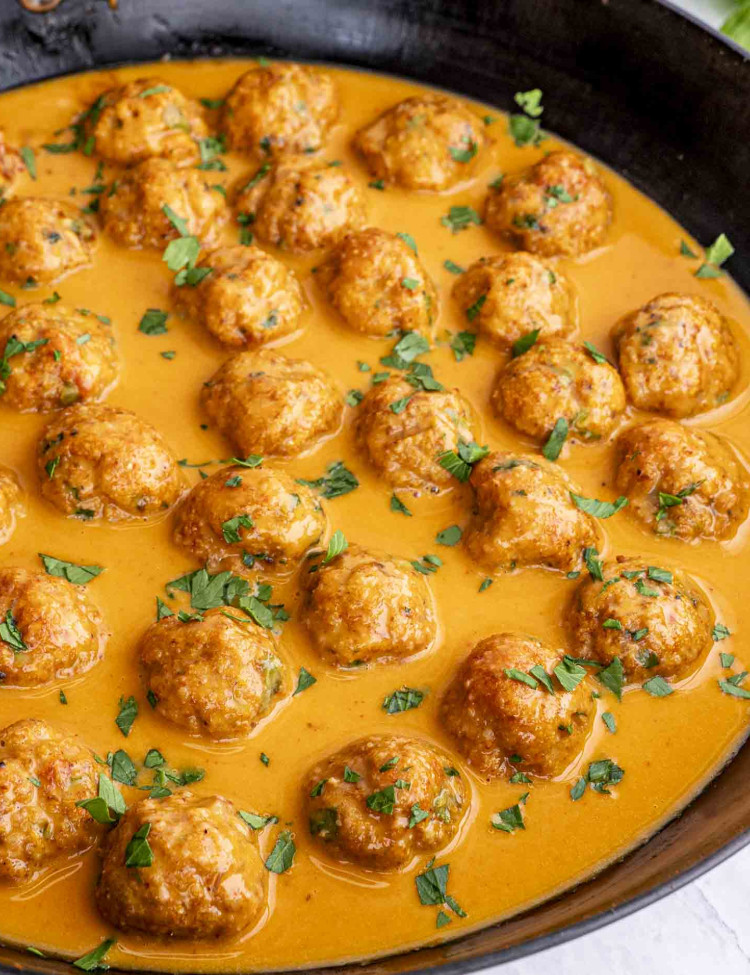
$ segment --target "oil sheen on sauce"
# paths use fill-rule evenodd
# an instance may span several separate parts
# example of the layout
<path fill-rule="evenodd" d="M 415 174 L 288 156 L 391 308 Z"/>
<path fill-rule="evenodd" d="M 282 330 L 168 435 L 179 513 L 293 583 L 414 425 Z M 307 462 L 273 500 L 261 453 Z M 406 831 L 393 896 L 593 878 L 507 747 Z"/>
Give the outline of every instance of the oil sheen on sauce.
<path fill-rule="evenodd" d="M 374 476 L 353 445 L 351 407 L 340 433 L 305 457 L 271 462 L 303 478 L 319 477 L 331 461 L 344 460 L 360 479 L 360 489 L 327 503 L 332 530 L 341 529 L 349 540 L 411 558 L 438 550 L 444 565 L 431 579 L 442 629 L 437 649 L 422 658 L 353 674 L 334 671 L 315 656 L 294 616 L 294 579 L 273 592 L 292 611 L 280 644 L 291 674 L 304 667 L 318 678 L 314 686 L 287 701 L 246 740 L 225 744 L 191 738 L 151 713 L 137 674 L 136 647 L 167 581 L 196 567 L 171 541 L 171 517 L 145 527 L 92 526 L 65 519 L 40 499 L 34 478 L 34 447 L 46 417 L 0 409 L 0 460 L 17 471 L 28 494 L 28 514 L 2 551 L 2 564 L 39 568 L 38 551 L 107 568 L 88 588 L 113 632 L 104 660 L 83 678 L 65 685 L 66 707 L 57 687 L 0 690 L 0 725 L 33 715 L 77 734 L 100 755 L 123 747 L 140 764 L 149 748 L 158 747 L 172 767 L 199 766 L 207 770 L 196 794 L 225 794 L 241 808 L 276 815 L 294 831 L 297 853 L 292 870 L 269 878 L 269 907 L 252 930 L 227 943 L 168 942 L 114 931 L 96 914 L 92 893 L 99 865 L 95 851 L 65 861 L 26 887 L 0 889 L 0 938 L 75 959 L 109 937 L 118 939 L 107 960 L 115 966 L 176 970 L 241 971 L 298 967 L 365 957 L 452 938 L 513 914 L 577 883 L 639 843 L 689 801 L 739 745 L 747 728 L 747 704 L 719 692 L 720 649 L 750 667 L 750 647 L 736 624 L 750 561 L 745 528 L 731 542 L 690 545 L 648 534 L 626 513 L 605 522 L 606 554 L 639 555 L 653 564 L 681 565 L 698 580 L 715 604 L 716 617 L 733 631 L 667 699 L 654 699 L 635 687 L 619 703 L 609 693 L 596 704 L 615 715 L 618 731 L 612 736 L 599 717 L 581 758 L 556 781 L 536 780 L 525 808 L 526 828 L 511 835 L 491 829 L 490 816 L 516 802 L 528 786 L 481 782 L 456 755 L 455 763 L 471 786 L 472 806 L 458 837 L 437 862 L 450 864 L 450 891 L 469 915 L 436 931 L 435 909 L 421 906 L 413 880 L 423 861 L 398 874 L 374 874 L 336 864 L 311 843 L 301 811 L 300 783 L 313 762 L 368 732 L 420 733 L 456 754 L 437 719 L 438 702 L 459 660 L 481 637 L 511 629 L 526 631 L 555 646 L 565 646 L 561 615 L 573 584 L 560 573 L 532 570 L 502 576 L 480 594 L 481 573 L 459 548 L 436 549 L 435 532 L 468 518 L 460 489 L 433 499 L 410 501 L 413 518 L 389 510 L 390 488 Z M 102 234 L 94 265 L 55 284 L 68 307 L 85 307 L 112 318 L 124 367 L 108 403 L 133 410 L 160 429 L 178 456 L 195 463 L 231 455 L 230 446 L 202 424 L 198 390 L 228 354 L 197 326 L 170 315 L 167 334 L 147 337 L 136 328 L 146 308 L 169 308 L 170 275 L 158 252 L 120 249 Z M 582 337 L 610 354 L 609 328 L 621 316 L 666 290 L 705 295 L 737 324 L 743 362 L 738 394 L 728 404 L 689 422 L 723 433 L 750 454 L 747 419 L 750 307 L 729 278 L 695 279 L 696 262 L 679 255 L 680 239 L 701 250 L 671 218 L 617 175 L 606 172 L 616 214 L 605 247 L 563 266 L 577 289 Z M 10 142 L 36 149 L 38 181 L 23 176 L 17 193 L 61 198 L 92 183 L 97 161 L 78 153 L 51 156 L 40 147 L 107 88 L 137 77 L 157 75 L 193 97 L 221 98 L 248 65 L 238 60 L 142 66 L 61 79 L 0 96 L 0 121 Z M 453 235 L 439 220 L 454 203 L 481 207 L 490 180 L 531 164 L 556 143 L 552 137 L 539 149 L 515 147 L 507 132 L 507 119 L 495 110 L 493 116 L 485 168 L 450 193 L 425 194 L 365 188 L 370 225 L 411 234 L 442 298 L 438 334 L 466 329 L 464 315 L 449 297 L 454 278 L 442 265 L 447 258 L 463 266 L 505 247 L 480 225 Z M 310 304 L 303 332 L 285 345 L 284 352 L 323 365 L 344 392 L 370 385 L 357 360 L 376 366 L 394 343 L 360 337 L 343 326 L 312 284 L 313 257 L 282 257 L 301 274 Z M 369 176 L 348 145 L 353 131 L 420 87 L 397 79 L 336 69 L 343 112 L 324 152 L 327 159 L 343 161 L 366 188 Z M 481 418 L 478 441 L 500 449 L 519 445 L 519 437 L 486 409 L 500 355 L 480 338 L 474 355 L 458 363 L 445 343 L 430 356 L 436 376 L 447 386 L 458 386 Z M 559 462 L 589 497 L 612 498 L 612 443 L 566 448 Z M 569 790 L 590 760 L 612 757 L 627 773 L 610 797 L 589 791 L 573 803 Z M 385 695 L 402 685 L 430 690 L 420 708 L 392 716 L 380 707 Z M 132 694 L 140 702 L 140 713 L 126 741 L 114 723 L 119 696 Z M 228 172 L 210 174 L 227 186 L 254 168 L 244 159 L 228 155 Z M 42 289 L 15 292 L 19 305 L 52 293 Z M 281 826 L 260 834 L 261 851 L 266 856 Z M 230 225 L 225 239 L 236 242 L 237 226 Z M 144 795 L 124 787 L 128 802 Z"/>

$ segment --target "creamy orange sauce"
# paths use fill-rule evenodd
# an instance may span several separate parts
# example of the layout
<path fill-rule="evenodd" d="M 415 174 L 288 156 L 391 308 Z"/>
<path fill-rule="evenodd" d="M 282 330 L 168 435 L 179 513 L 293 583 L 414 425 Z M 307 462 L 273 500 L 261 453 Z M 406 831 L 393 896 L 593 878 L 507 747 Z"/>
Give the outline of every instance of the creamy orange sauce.
<path fill-rule="evenodd" d="M 477 592 L 484 576 L 458 548 L 436 546 L 435 532 L 468 519 L 467 497 L 460 488 L 436 499 L 408 500 L 412 519 L 389 510 L 390 488 L 372 474 L 353 445 L 351 407 L 340 432 L 306 457 L 271 463 L 306 478 L 319 477 L 331 461 L 344 460 L 360 480 L 360 489 L 326 504 L 331 526 L 360 544 L 411 558 L 437 552 L 445 564 L 431 579 L 442 627 L 436 650 L 413 661 L 344 674 L 328 668 L 313 652 L 295 616 L 295 581 L 288 578 L 273 594 L 292 614 L 281 635 L 281 651 L 292 675 L 303 665 L 318 679 L 316 685 L 286 702 L 247 739 L 223 745 L 189 737 L 151 712 L 137 674 L 136 647 L 167 581 L 197 566 L 171 542 L 172 517 L 146 527 L 110 527 L 67 520 L 38 497 L 33 451 L 46 417 L 11 413 L 0 403 L 0 462 L 16 469 L 28 494 L 28 515 L 1 552 L 2 564 L 39 568 L 38 551 L 107 568 L 88 588 L 113 631 L 104 661 L 81 679 L 64 685 L 68 704 L 60 704 L 59 687 L 0 690 L 0 725 L 31 715 L 76 732 L 101 755 L 123 747 L 140 766 L 147 749 L 158 746 L 172 767 L 202 766 L 207 773 L 194 792 L 226 795 L 242 809 L 275 814 L 294 831 L 297 853 L 292 870 L 269 878 L 269 907 L 252 930 L 227 943 L 169 942 L 113 931 L 96 913 L 92 894 L 99 864 L 96 851 L 65 861 L 28 886 L 0 888 L 0 938 L 74 959 L 110 936 L 118 940 L 107 959 L 112 965 L 171 970 L 242 971 L 297 967 L 371 956 L 456 937 L 513 914 L 582 880 L 642 841 L 683 806 L 737 748 L 747 728 L 747 704 L 719 692 L 720 649 L 750 666 L 748 638 L 738 625 L 750 562 L 744 527 L 732 542 L 690 545 L 649 535 L 625 512 L 603 523 L 606 555 L 640 555 L 655 565 L 681 565 L 700 582 L 733 636 L 715 647 L 669 699 L 655 699 L 633 687 L 619 703 L 608 693 L 596 703 L 618 721 L 612 736 L 599 717 L 583 754 L 559 779 L 522 786 L 481 782 L 456 755 L 455 763 L 471 786 L 472 806 L 458 837 L 437 861 L 451 863 L 449 890 L 469 914 L 436 931 L 435 908 L 421 907 L 413 880 L 423 861 L 398 874 L 373 874 L 337 864 L 311 842 L 301 810 L 300 782 L 313 762 L 365 733 L 395 732 L 425 735 L 454 752 L 437 719 L 438 702 L 457 664 L 480 637 L 512 628 L 528 632 L 555 646 L 566 646 L 561 614 L 574 584 L 558 573 L 534 570 L 498 577 L 487 591 Z M 147 337 L 136 328 L 146 308 L 169 309 L 170 275 L 158 252 L 123 250 L 101 235 L 94 265 L 45 289 L 13 291 L 20 305 L 58 291 L 67 307 L 87 307 L 113 319 L 123 364 L 121 379 L 107 401 L 135 411 L 162 432 L 178 456 L 194 463 L 230 456 L 232 447 L 202 425 L 198 390 L 228 354 L 195 324 L 170 316 L 167 335 Z M 724 433 L 750 454 L 747 418 L 750 308 L 730 279 L 698 280 L 692 275 L 698 263 L 678 255 L 681 237 L 700 250 L 670 217 L 610 171 L 615 217 L 605 247 L 563 265 L 578 291 L 581 336 L 611 354 L 608 331 L 617 318 L 667 289 L 705 295 L 738 324 L 743 362 L 738 394 L 728 404 L 690 423 Z M 92 183 L 97 162 L 80 154 L 50 155 L 40 147 L 107 87 L 141 76 L 157 75 L 194 97 L 221 98 L 245 67 L 239 60 L 158 65 L 82 75 L 4 94 L 0 99 L 0 120 L 10 142 L 35 148 L 39 179 L 23 177 L 16 193 L 65 198 Z M 455 277 L 442 267 L 447 258 L 463 266 L 504 247 L 481 226 L 453 235 L 439 220 L 453 203 L 482 207 L 488 181 L 527 166 L 556 144 L 552 137 L 539 149 L 514 147 L 502 113 L 489 109 L 495 117 L 486 164 L 470 182 L 446 194 L 421 194 L 364 188 L 371 225 L 411 233 L 441 295 L 438 334 L 466 329 L 465 317 L 449 296 Z M 283 343 L 285 353 L 323 365 L 344 392 L 369 386 L 369 376 L 358 371 L 357 359 L 374 368 L 394 343 L 362 338 L 344 327 L 316 290 L 310 271 L 317 258 L 280 255 L 300 273 L 310 305 L 302 333 Z M 365 188 L 370 177 L 348 147 L 352 131 L 419 87 L 401 80 L 336 69 L 343 109 L 324 156 L 343 161 Z M 520 438 L 487 410 L 490 386 L 503 357 L 480 338 L 474 355 L 457 364 L 445 343 L 429 359 L 445 386 L 458 386 L 481 418 L 479 442 L 495 448 L 517 446 Z M 566 447 L 559 462 L 590 497 L 612 499 L 612 444 Z M 627 773 L 611 797 L 589 792 L 573 803 L 569 790 L 591 760 L 611 756 Z M 385 695 L 402 685 L 430 690 L 421 708 L 390 717 L 380 707 Z M 526 829 L 510 835 L 491 829 L 490 816 L 514 803 L 527 788 Z M 119 695 L 136 695 L 141 711 L 126 741 L 114 724 Z M 227 173 L 209 174 L 226 186 L 254 167 L 230 154 Z M 260 833 L 261 850 L 268 853 L 281 826 Z M 129 803 L 144 794 L 124 787 Z M 230 226 L 225 239 L 236 242 L 237 227 Z M 174 349 L 171 362 L 159 354 Z"/>

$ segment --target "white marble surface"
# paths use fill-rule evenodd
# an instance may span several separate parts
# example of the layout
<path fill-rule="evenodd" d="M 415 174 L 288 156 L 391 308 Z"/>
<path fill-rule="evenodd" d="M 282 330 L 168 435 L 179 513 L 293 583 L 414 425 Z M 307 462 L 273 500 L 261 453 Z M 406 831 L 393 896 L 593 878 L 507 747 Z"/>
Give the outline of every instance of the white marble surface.
<path fill-rule="evenodd" d="M 750 975 L 750 846 L 707 874 L 673 894 L 630 916 L 583 937 L 523 960 L 500 965 L 489 971 L 502 975 L 539 975 L 544 972 L 559 975 L 715 975 Z M 732 0 L 673 0 L 677 4 L 715 27 L 719 26 L 732 10 Z"/>

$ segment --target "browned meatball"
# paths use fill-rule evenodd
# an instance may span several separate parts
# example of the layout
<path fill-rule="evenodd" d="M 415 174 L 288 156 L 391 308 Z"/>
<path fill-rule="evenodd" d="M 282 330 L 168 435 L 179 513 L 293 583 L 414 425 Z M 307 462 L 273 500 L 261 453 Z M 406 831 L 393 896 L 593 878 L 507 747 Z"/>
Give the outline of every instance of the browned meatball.
<path fill-rule="evenodd" d="M 174 535 L 175 542 L 195 555 L 197 559 L 215 568 L 225 559 L 248 565 L 283 567 L 296 564 L 313 544 L 318 542 L 326 530 L 327 518 L 320 501 L 311 489 L 284 472 L 263 467 L 254 468 L 226 467 L 195 485 L 177 513 Z"/>
<path fill-rule="evenodd" d="M 686 541 L 698 539 L 723 539 L 732 537 L 747 515 L 750 502 L 750 484 L 746 469 L 728 442 L 715 434 L 686 427 L 673 420 L 653 419 L 621 433 L 617 441 L 615 487 L 631 501 L 629 507 L 647 527 L 658 534 L 676 537 Z"/>
<path fill-rule="evenodd" d="M 456 741 L 460 751 L 477 773 L 489 779 L 502 775 L 511 757 L 519 756 L 524 760 L 520 766 L 523 772 L 549 776 L 560 775 L 580 753 L 591 730 L 596 713 L 587 679 L 582 680 L 572 691 L 566 691 L 555 675 L 556 668 L 569 678 L 563 659 L 563 651 L 550 648 L 536 638 L 516 633 L 494 634 L 479 642 L 461 664 L 441 703 L 440 715 L 443 725 Z M 533 667 L 542 677 L 535 687 L 513 678 L 508 672 L 521 672 L 528 676 Z"/>
<path fill-rule="evenodd" d="M 185 223 L 186 232 L 209 244 L 226 218 L 226 202 L 222 193 L 211 183 L 210 175 L 193 168 L 180 168 L 172 160 L 151 157 L 125 172 L 117 182 L 114 192 L 102 194 L 100 198 L 100 213 L 104 228 L 116 242 L 130 248 L 162 248 L 181 235 L 168 215 L 168 210 Z"/>
<path fill-rule="evenodd" d="M 470 322 L 474 323 L 482 334 L 504 351 L 509 351 L 517 340 L 537 329 L 543 338 L 568 335 L 575 329 L 575 302 L 571 285 L 565 275 L 550 262 L 524 252 L 518 252 L 479 259 L 456 282 L 453 288 L 453 295 Z"/>
<path fill-rule="evenodd" d="M 444 190 L 473 175 L 486 142 L 484 126 L 480 118 L 460 100 L 437 92 L 429 92 L 406 99 L 384 112 L 373 123 L 357 132 L 353 145 L 362 155 L 371 174 L 379 179 L 414 190 Z"/>
<path fill-rule="evenodd" d="M 531 167 L 513 176 L 506 176 L 498 188 L 489 190 L 485 211 L 485 222 L 490 229 L 506 237 L 525 250 L 545 256 L 565 255 L 578 256 L 602 244 L 612 217 L 612 204 L 610 195 L 591 160 L 566 150 L 551 152 Z"/>
<path fill-rule="evenodd" d="M 509 452 L 493 452 L 475 465 L 470 480 L 475 493 L 475 506 L 471 522 L 464 536 L 464 543 L 471 558 L 490 571 L 502 571 L 531 567 L 546 567 L 566 572 L 580 569 L 584 548 L 596 545 L 597 531 L 592 517 L 577 508 L 571 498 L 571 491 L 578 490 L 558 467 L 540 458 Z"/>
<path fill-rule="evenodd" d="M 252 224 L 252 230 L 262 242 L 275 245 L 295 254 L 331 246 L 352 230 L 360 228 L 365 223 L 365 207 L 361 191 L 343 167 L 307 156 L 285 158 L 272 166 L 265 164 L 238 193 L 235 204 L 240 219 Z"/>
<path fill-rule="evenodd" d="M 77 270 L 91 262 L 96 240 L 95 230 L 78 208 L 69 202 L 27 197 L 7 200 L 0 209 L 0 277 L 5 281 L 29 286 L 56 281 L 65 274 Z"/>
<path fill-rule="evenodd" d="M 6 141 L 4 132 L 0 128 L 0 199 L 6 199 L 12 189 L 18 175 L 22 173 L 25 167 L 19 152 L 17 148 Z"/>
<path fill-rule="evenodd" d="M 613 328 L 612 337 L 629 400 L 640 409 L 662 412 L 674 418 L 688 417 L 714 408 L 728 399 L 739 374 L 739 354 L 736 342 L 728 323 L 711 302 L 699 296 L 668 293 L 655 298 L 640 309 L 624 317 Z"/>
<path fill-rule="evenodd" d="M 406 560 L 372 553 L 356 545 L 350 545 L 347 550 L 327 563 L 318 559 L 302 568 L 302 581 L 305 592 L 299 612 L 316 651 L 334 665 L 344 667 L 408 657 L 429 649 L 437 637 L 437 618 L 433 597 L 425 578 Z"/>
<path fill-rule="evenodd" d="M 262 351 L 238 353 L 228 360 L 203 387 L 201 398 L 207 415 L 244 455 L 252 454 L 290 456 L 308 450 L 320 439 L 333 433 L 340 424 L 343 407 L 339 392 L 324 372 L 305 360 L 289 359 L 279 354 Z"/>
<path fill-rule="evenodd" d="M 373 735 L 350 744 L 312 767 L 303 785 L 304 802 L 311 835 L 338 860 L 377 870 L 392 870 L 407 866 L 415 856 L 436 854 L 453 839 L 469 806 L 470 798 L 460 774 L 447 774 L 452 768 L 451 758 L 424 739 L 392 735 Z"/>
<path fill-rule="evenodd" d="M 26 515 L 26 506 L 25 495 L 14 472 L 7 468 L 0 466 L 0 544 L 7 542 L 15 530 L 18 520 Z"/>
<path fill-rule="evenodd" d="M 316 281 L 348 326 L 358 332 L 377 337 L 385 337 L 396 331 L 412 331 L 431 337 L 438 310 L 438 298 L 436 289 L 412 246 L 399 236 L 375 227 L 347 235 L 316 269 Z"/>
<path fill-rule="evenodd" d="M 100 612 L 88 597 L 84 588 L 73 584 L 64 579 L 20 568 L 0 568 L 0 687 L 35 687 L 57 680 L 71 679 L 91 669 L 102 657 L 108 636 Z"/>
<path fill-rule="evenodd" d="M 656 675 L 681 678 L 711 646 L 714 614 L 706 597 L 693 580 L 683 572 L 648 565 L 640 559 L 623 559 L 603 566 L 603 581 L 587 576 L 577 587 L 567 612 L 567 626 L 571 641 L 581 656 L 596 658 L 605 667 L 619 657 L 627 679 L 641 681 Z"/>
<path fill-rule="evenodd" d="M 283 668 L 273 636 L 237 609 L 228 616 L 224 610 L 207 611 L 202 618 L 184 622 L 174 615 L 162 618 L 151 625 L 142 639 L 139 652 L 144 685 L 156 698 L 156 710 L 165 718 L 195 734 L 205 734 L 214 739 L 228 739 L 246 736 L 271 709 L 280 691 L 283 678 Z"/>
<path fill-rule="evenodd" d="M 22 883 L 33 879 L 37 873 L 61 856 L 82 852 L 97 842 L 101 830 L 89 814 L 76 803 L 97 795 L 98 770 L 92 753 L 75 738 L 57 731 L 43 721 L 25 718 L 0 731 L 0 881 Z"/>
<path fill-rule="evenodd" d="M 252 68 L 240 76 L 225 100 L 222 118 L 222 129 L 226 133 L 232 148 L 252 155 L 261 160 L 269 155 L 296 154 L 315 151 L 321 147 L 330 129 L 337 119 L 339 109 L 336 88 L 331 75 L 309 65 L 272 63 Z"/>
<path fill-rule="evenodd" d="M 158 78 L 138 78 L 122 86 L 102 93 L 87 114 L 85 121 L 87 136 L 93 136 L 95 154 L 108 162 L 131 166 L 151 157 L 163 157 L 183 165 L 195 163 L 200 160 L 199 141 L 207 136 L 207 129 L 199 103 L 187 98 L 177 89 Z"/>
<path fill-rule="evenodd" d="M 37 466 L 42 495 L 63 513 L 88 521 L 102 519 L 109 521 L 151 518 L 163 513 L 176 503 L 186 490 L 184 477 L 166 442 L 155 429 L 130 411 L 104 405 L 90 404 L 71 407 L 54 418 L 42 433 L 37 452 Z"/>
<path fill-rule="evenodd" d="M 118 356 L 109 320 L 87 311 L 65 309 L 59 305 L 32 304 L 16 309 L 0 321 L 0 348 L 4 349 L 6 366 L 4 378 L 0 384 L 0 403 L 23 412 L 49 412 L 83 401 L 101 399 L 112 387 L 118 375 Z"/>
<path fill-rule="evenodd" d="M 589 442 L 599 440 L 609 435 L 626 407 L 625 391 L 618 373 L 608 362 L 595 360 L 585 347 L 572 344 L 564 339 L 552 339 L 535 343 L 529 351 L 511 360 L 499 373 L 491 394 L 491 403 L 496 412 L 520 432 L 540 441 L 548 438 L 558 419 L 563 418 L 568 424 L 568 439 L 575 442 Z"/>
<path fill-rule="evenodd" d="M 173 287 L 173 298 L 177 306 L 201 323 L 214 337 L 227 346 L 255 346 L 274 341 L 297 330 L 305 304 L 301 286 L 295 274 L 280 261 L 256 247 L 238 245 L 218 249 L 207 253 L 198 266 L 211 268 L 211 272 L 194 287 Z"/>
<path fill-rule="evenodd" d="M 218 796 L 200 798 L 183 791 L 163 799 L 143 799 L 133 804 L 107 838 L 100 877 L 95 892 L 98 909 L 107 921 L 122 930 L 135 930 L 162 937 L 204 939 L 235 935 L 247 928 L 257 917 L 266 903 L 263 865 L 256 842 L 228 799 Z M 136 855 L 130 845 L 137 833 L 145 838 L 151 856 L 142 852 L 135 864 L 131 862 Z"/>
<path fill-rule="evenodd" d="M 439 463 L 438 458 L 446 451 L 457 450 L 460 443 L 469 443 L 474 439 L 473 430 L 474 422 L 468 405 L 458 390 L 429 391 L 419 390 L 397 374 L 380 383 L 373 385 L 365 395 L 357 411 L 356 436 L 360 446 L 380 476 L 395 487 L 408 488 L 415 492 L 437 493 L 453 486 L 455 482 L 448 471 Z"/>

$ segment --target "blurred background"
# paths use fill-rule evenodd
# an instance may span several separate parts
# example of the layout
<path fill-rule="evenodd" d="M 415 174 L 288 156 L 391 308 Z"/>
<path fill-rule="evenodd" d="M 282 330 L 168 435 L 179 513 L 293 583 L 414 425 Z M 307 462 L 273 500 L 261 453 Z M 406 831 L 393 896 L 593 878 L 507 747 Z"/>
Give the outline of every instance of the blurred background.
<path fill-rule="evenodd" d="M 750 50 L 750 0 L 673 0 L 676 6 L 682 8 L 715 28 L 720 29 L 736 42 Z"/>

